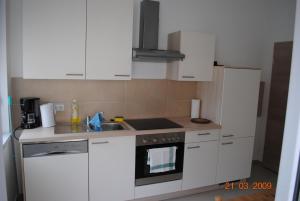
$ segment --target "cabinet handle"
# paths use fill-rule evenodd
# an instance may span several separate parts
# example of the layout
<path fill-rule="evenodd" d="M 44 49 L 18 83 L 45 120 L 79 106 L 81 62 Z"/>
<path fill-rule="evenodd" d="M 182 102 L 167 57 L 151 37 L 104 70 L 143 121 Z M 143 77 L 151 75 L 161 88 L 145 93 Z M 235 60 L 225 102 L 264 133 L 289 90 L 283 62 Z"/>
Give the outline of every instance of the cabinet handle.
<path fill-rule="evenodd" d="M 102 142 L 92 142 L 93 145 L 106 144 L 110 143 L 108 142 L 110 141 L 104 141 Z"/>
<path fill-rule="evenodd" d="M 234 143 L 232 142 L 225 142 L 227 143 L 222 143 L 222 145 L 230 145 Z"/>
<path fill-rule="evenodd" d="M 118 77 L 130 77 L 130 75 L 126 74 L 116 74 L 113 76 Z"/>
<path fill-rule="evenodd" d="M 83 74 L 69 73 L 67 73 L 66 76 L 83 76 Z"/>
<path fill-rule="evenodd" d="M 192 147 L 188 147 L 188 149 L 196 149 L 201 147 L 199 146 L 190 146 Z"/>
<path fill-rule="evenodd" d="M 200 133 L 196 135 L 200 136 L 211 135 L 209 134 L 211 133 Z"/>
<path fill-rule="evenodd" d="M 234 137 L 234 135 L 232 134 L 230 135 L 223 135 L 222 137 L 226 138 L 230 137 Z"/>
<path fill-rule="evenodd" d="M 194 76 L 182 76 L 182 78 L 188 78 L 192 79 L 196 77 Z"/>

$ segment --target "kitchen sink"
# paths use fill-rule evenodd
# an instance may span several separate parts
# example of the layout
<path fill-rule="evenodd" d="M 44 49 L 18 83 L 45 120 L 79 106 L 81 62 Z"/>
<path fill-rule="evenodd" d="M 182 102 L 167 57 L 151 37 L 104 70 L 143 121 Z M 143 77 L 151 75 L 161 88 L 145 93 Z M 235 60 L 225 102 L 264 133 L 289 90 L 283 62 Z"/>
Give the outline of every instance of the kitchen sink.
<path fill-rule="evenodd" d="M 102 126 L 103 131 L 108 131 L 121 130 L 125 130 L 125 128 L 122 124 L 113 122 L 108 122 L 110 123 L 106 122 L 108 123 L 103 123 Z"/>
<path fill-rule="evenodd" d="M 110 122 L 105 122 L 103 123 L 102 124 L 102 131 L 96 131 L 91 127 L 85 126 L 87 125 L 82 124 L 75 126 L 70 125 L 72 124 L 59 124 L 55 126 L 55 134 L 81 133 L 88 132 L 95 133 L 107 131 L 127 130 L 129 129 L 124 125 L 122 123 Z"/>

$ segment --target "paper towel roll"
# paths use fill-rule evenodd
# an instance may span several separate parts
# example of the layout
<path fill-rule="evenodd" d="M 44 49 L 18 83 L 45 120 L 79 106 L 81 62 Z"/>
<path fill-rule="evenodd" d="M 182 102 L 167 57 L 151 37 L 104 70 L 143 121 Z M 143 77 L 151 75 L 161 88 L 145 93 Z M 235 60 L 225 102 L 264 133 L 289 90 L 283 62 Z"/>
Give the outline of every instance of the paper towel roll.
<path fill-rule="evenodd" d="M 200 100 L 198 99 L 192 99 L 191 110 L 191 118 L 199 118 L 200 106 Z"/>
<path fill-rule="evenodd" d="M 54 104 L 52 103 L 47 103 L 49 104 L 44 104 L 40 106 L 41 116 L 42 122 L 42 126 L 46 128 L 50 127 L 55 126 L 54 109 Z"/>

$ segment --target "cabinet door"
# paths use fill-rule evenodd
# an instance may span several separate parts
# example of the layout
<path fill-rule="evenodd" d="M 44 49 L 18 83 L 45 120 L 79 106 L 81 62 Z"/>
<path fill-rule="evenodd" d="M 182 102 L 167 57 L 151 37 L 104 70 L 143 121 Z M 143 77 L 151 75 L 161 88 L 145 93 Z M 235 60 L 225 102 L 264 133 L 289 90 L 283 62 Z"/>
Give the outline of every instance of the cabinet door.
<path fill-rule="evenodd" d="M 207 141 L 209 142 L 191 143 L 185 145 L 184 163 L 183 176 L 183 187 L 182 185 L 183 190 L 202 187 L 211 185 L 215 184 L 216 174 L 217 170 L 218 152 L 218 141 Z"/>
<path fill-rule="evenodd" d="M 217 183 L 220 183 L 242 179 L 250 177 L 251 171 L 252 157 L 254 141 L 253 136 L 248 138 L 239 138 L 231 140 L 224 140 L 220 142 L 219 149 L 219 160 L 217 172 Z"/>
<path fill-rule="evenodd" d="M 237 69 L 225 68 L 224 73 L 222 100 L 221 125 L 222 123 L 221 137 L 227 136 L 240 137 L 247 137 L 255 135 L 256 121 L 259 90 L 260 78 L 260 70 L 242 69 Z"/>
<path fill-rule="evenodd" d="M 126 80 L 131 79 L 132 43 L 133 15 L 133 0 L 87 0 L 87 30 L 86 71 L 86 79 L 117 80 Z"/>
<path fill-rule="evenodd" d="M 86 0 L 23 0 L 23 77 L 30 79 L 85 79 L 85 55 L 86 21 Z"/>
<path fill-rule="evenodd" d="M 196 32 L 181 32 L 180 45 L 181 52 L 187 56 L 183 61 L 179 61 L 179 80 L 186 81 L 212 81 L 213 66 L 213 62 L 215 57 L 215 36 L 208 34 L 204 34 Z"/>
<path fill-rule="evenodd" d="M 118 137 L 95 139 L 90 140 L 89 147 L 89 179 L 90 197 L 90 201 L 98 201 L 102 200 L 117 201 L 130 200 L 134 198 L 135 160 L 135 137 L 129 136 L 131 137 Z"/>

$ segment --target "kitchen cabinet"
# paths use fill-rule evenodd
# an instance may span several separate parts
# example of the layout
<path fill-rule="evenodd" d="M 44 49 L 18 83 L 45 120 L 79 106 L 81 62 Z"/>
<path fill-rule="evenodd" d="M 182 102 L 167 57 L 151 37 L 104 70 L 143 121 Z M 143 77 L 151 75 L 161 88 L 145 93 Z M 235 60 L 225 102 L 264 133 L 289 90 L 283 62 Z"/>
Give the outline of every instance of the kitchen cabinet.
<path fill-rule="evenodd" d="M 32 79 L 85 79 L 85 54 L 86 24 L 86 0 L 66 0 L 62 1 L 58 0 L 22 0 L 23 8 L 23 78 Z"/>
<path fill-rule="evenodd" d="M 102 200 L 117 201 L 130 200 L 134 198 L 135 165 L 135 136 L 127 136 L 125 137 L 116 137 L 104 138 L 90 139 L 89 144 L 89 181 L 90 197 L 90 201 L 97 201 Z"/>
<path fill-rule="evenodd" d="M 133 0 L 112 0 L 108 1 L 102 0 L 66 0 L 62 1 L 58 0 L 23 0 L 23 78 L 32 79 L 80 79 L 103 80 L 126 80 L 131 79 L 132 41 L 133 17 Z"/>
<path fill-rule="evenodd" d="M 221 116 L 221 122 L 222 128 L 221 133 L 221 137 L 224 138 L 231 136 L 238 138 L 239 137 L 245 137 L 254 136 L 256 127 L 257 113 L 259 91 L 260 79 L 260 70 L 244 69 L 239 69 L 225 68 L 224 73 L 223 84 Z"/>
<path fill-rule="evenodd" d="M 219 140 L 220 132 L 220 130 L 219 129 L 216 129 L 212 130 L 206 130 L 196 131 L 198 130 L 192 131 L 187 131 L 186 134 L 185 139 L 185 143 L 190 143 L 201 142 L 210 141 Z"/>
<path fill-rule="evenodd" d="M 201 115 L 203 118 L 207 118 L 221 125 L 222 127 L 220 135 L 219 156 L 217 179 L 217 183 L 247 178 L 250 176 L 252 160 L 252 154 L 254 145 L 253 141 L 255 133 L 260 80 L 260 75 L 261 71 L 258 69 L 223 67 L 214 67 L 213 82 L 199 83 L 200 98 L 202 102 L 202 108 Z"/>
<path fill-rule="evenodd" d="M 127 80 L 131 79 L 132 45 L 133 15 L 133 0 L 88 0 L 87 7 L 87 32 L 86 67 L 86 79 L 95 80 Z"/>
<path fill-rule="evenodd" d="M 184 61 L 174 61 L 167 64 L 167 78 L 172 80 L 185 81 L 211 81 L 213 72 L 213 65 L 215 54 L 215 36 L 209 34 L 205 34 L 197 32 L 183 32 L 181 31 L 169 34 L 168 39 L 168 50 L 176 50 L 181 52 L 186 55 Z"/>
<path fill-rule="evenodd" d="M 248 137 L 255 135 L 256 122 L 260 80 L 260 75 L 261 71 L 258 69 L 249 69 L 225 67 L 215 67 L 213 78 L 213 82 L 199 83 L 200 99 L 201 99 L 202 107 L 201 116 L 212 120 L 222 126 L 221 133 L 221 139 Z"/>
<path fill-rule="evenodd" d="M 219 141 L 206 141 L 208 142 L 190 143 L 186 144 L 185 147 L 184 161 L 183 178 L 182 190 L 185 190 L 207 186 L 215 184 L 218 158 L 218 147 Z"/>
<path fill-rule="evenodd" d="M 219 146 L 219 160 L 217 172 L 217 183 L 223 183 L 229 181 L 233 181 L 250 177 L 253 149 L 254 141 L 254 137 L 248 137 L 246 138 L 240 138 L 228 140 L 221 140 Z"/>

